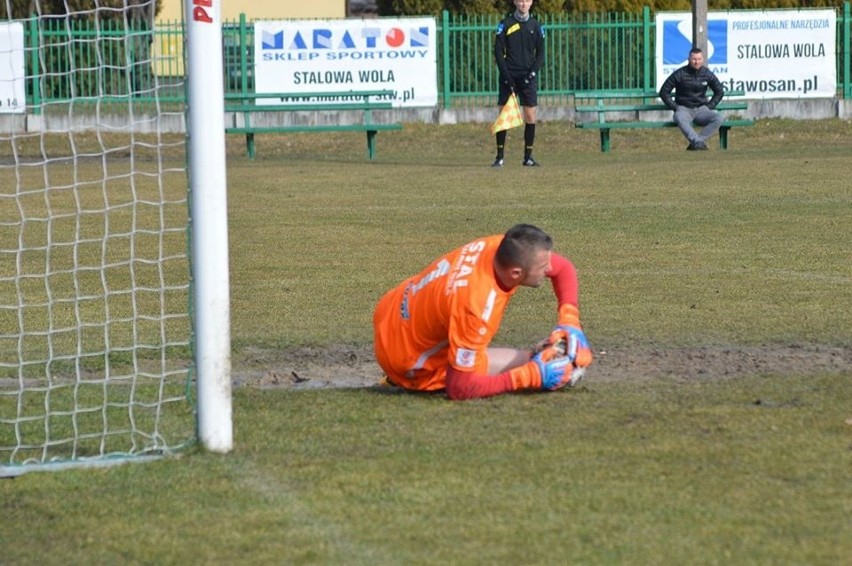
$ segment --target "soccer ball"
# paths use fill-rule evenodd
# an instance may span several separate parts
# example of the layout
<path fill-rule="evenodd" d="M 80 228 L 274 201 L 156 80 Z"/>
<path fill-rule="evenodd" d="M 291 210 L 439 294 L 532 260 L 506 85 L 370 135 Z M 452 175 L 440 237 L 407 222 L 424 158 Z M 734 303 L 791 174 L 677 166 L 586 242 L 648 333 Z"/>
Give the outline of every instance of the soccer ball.
<path fill-rule="evenodd" d="M 573 368 L 571 377 L 568 383 L 568 387 L 575 387 L 583 379 L 586 369 L 587 368 L 582 368 L 574 366 Z"/>
<path fill-rule="evenodd" d="M 577 367 L 576 365 L 572 364 L 572 371 L 570 379 L 567 384 L 568 387 L 574 387 L 583 379 L 586 369 L 586 368 Z M 562 338 L 554 344 L 554 348 L 556 349 L 560 356 L 568 356 L 568 343 L 567 338 Z"/>

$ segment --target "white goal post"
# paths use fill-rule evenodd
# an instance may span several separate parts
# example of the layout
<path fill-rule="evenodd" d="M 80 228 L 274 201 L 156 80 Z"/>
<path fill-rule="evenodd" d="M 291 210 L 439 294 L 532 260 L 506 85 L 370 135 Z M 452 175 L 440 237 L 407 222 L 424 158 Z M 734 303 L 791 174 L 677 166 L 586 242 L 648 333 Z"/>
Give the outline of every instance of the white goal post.
<path fill-rule="evenodd" d="M 206 449 L 223 453 L 232 450 L 229 287 L 220 0 L 185 0 L 185 73 L 163 77 L 157 68 L 153 0 L 98 0 L 91 9 L 51 16 L 52 1 L 18 2 L 0 0 L 0 477 L 32 472 L 157 459 L 201 442 Z M 29 13 L 16 12 L 24 3 Z"/>
<path fill-rule="evenodd" d="M 200 379 L 198 384 L 199 406 L 199 436 L 204 446 L 211 451 L 226 452 L 232 449 L 232 420 L 230 366 L 230 302 L 225 147 L 223 62 L 221 20 L 221 0 L 185 0 L 185 17 L 187 33 L 189 172 L 191 191 L 193 272 L 195 283 L 195 299 L 196 357 Z"/>

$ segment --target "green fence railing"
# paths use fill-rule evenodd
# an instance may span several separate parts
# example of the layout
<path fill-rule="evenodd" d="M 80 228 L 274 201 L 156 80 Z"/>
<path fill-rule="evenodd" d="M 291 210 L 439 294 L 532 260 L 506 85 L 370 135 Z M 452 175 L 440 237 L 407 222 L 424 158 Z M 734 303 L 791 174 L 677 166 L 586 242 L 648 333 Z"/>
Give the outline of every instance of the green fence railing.
<path fill-rule="evenodd" d="M 546 30 L 545 64 L 540 74 L 540 96 L 554 98 L 565 97 L 578 90 L 619 89 L 639 89 L 653 86 L 651 67 L 653 46 L 651 42 L 653 23 L 647 8 L 639 15 L 622 13 L 545 16 L 540 18 Z M 439 81 L 443 83 L 445 106 L 481 105 L 484 97 L 491 103 L 499 80 L 494 62 L 493 39 L 498 20 L 495 16 L 451 16 L 444 11 L 440 30 L 449 49 L 443 54 L 444 71 Z"/>
<path fill-rule="evenodd" d="M 654 16 L 646 6 L 640 14 L 620 13 L 605 13 L 545 15 L 538 17 L 547 30 L 545 63 L 541 73 L 539 95 L 557 102 L 577 91 L 614 90 L 653 90 L 656 83 L 655 68 L 656 31 Z M 499 20 L 497 16 L 451 16 L 445 11 L 438 27 L 444 47 L 439 66 L 439 83 L 443 107 L 481 106 L 483 102 L 492 103 L 498 82 L 497 69 L 493 59 L 493 35 Z M 852 99 L 852 81 L 850 45 L 850 2 L 845 2 L 842 10 L 837 16 L 836 57 L 838 97 Z"/>
<path fill-rule="evenodd" d="M 36 107 L 43 103 L 97 100 L 132 97 L 140 103 L 152 102 L 156 84 L 158 101 L 183 102 L 184 65 L 183 60 L 184 29 L 181 22 L 167 22 L 151 30 L 119 22 L 100 22 L 96 36 L 94 23 L 82 21 L 70 23 L 62 18 L 32 18 L 26 27 L 28 105 Z M 545 15 L 540 18 L 547 31 L 545 65 L 541 72 L 540 95 L 548 104 L 560 104 L 576 91 L 605 90 L 647 90 L 655 84 L 655 27 L 653 14 L 646 6 L 640 14 L 610 13 Z M 493 104 L 498 82 L 497 69 L 493 59 L 493 39 L 499 16 L 457 16 L 444 12 L 438 22 L 437 34 L 439 104 L 443 107 L 474 107 Z M 223 66 L 226 93 L 252 92 L 254 88 L 254 26 L 243 13 L 238 20 L 223 22 Z M 852 100 L 852 55 L 850 51 L 850 2 L 845 2 L 837 17 L 837 73 L 838 97 Z"/>
<path fill-rule="evenodd" d="M 151 46 L 156 32 L 136 21 L 104 20 L 95 25 L 90 21 L 68 19 L 61 17 L 44 17 L 40 19 L 32 18 L 27 22 L 25 44 L 31 53 L 27 73 L 30 78 L 29 92 L 36 100 L 53 101 L 97 99 L 112 96 L 119 97 L 133 92 L 143 97 L 153 84 L 151 61 Z"/>

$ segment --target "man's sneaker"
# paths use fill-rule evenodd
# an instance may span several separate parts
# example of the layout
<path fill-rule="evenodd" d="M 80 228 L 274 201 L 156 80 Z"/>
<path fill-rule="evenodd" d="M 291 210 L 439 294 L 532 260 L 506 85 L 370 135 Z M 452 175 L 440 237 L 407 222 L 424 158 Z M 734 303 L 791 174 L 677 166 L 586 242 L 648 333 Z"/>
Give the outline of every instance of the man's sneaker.
<path fill-rule="evenodd" d="M 492 165 L 492 167 L 498 168 L 503 166 L 504 164 L 504 159 L 497 157 Z"/>
<path fill-rule="evenodd" d="M 706 144 L 702 141 L 698 141 L 693 144 L 694 148 L 694 150 L 708 150 L 708 148 Z"/>
<path fill-rule="evenodd" d="M 536 167 L 540 166 L 538 162 L 536 162 L 532 157 L 528 157 L 530 158 L 527 158 L 522 161 L 522 165 L 526 167 Z"/>

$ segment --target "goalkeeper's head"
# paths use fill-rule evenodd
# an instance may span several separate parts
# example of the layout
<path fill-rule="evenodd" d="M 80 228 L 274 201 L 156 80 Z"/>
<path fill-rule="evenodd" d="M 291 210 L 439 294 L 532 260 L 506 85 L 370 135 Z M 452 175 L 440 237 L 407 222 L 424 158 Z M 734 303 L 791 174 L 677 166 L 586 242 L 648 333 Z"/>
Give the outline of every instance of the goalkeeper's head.
<path fill-rule="evenodd" d="M 538 227 L 528 224 L 517 224 L 506 232 L 497 250 L 495 257 L 495 268 L 502 284 L 509 289 L 519 286 L 537 287 L 541 285 L 550 266 L 553 243 L 552 238 Z"/>

